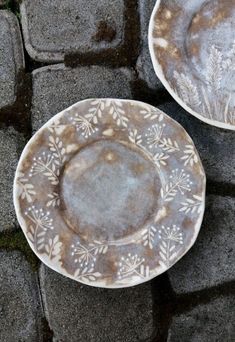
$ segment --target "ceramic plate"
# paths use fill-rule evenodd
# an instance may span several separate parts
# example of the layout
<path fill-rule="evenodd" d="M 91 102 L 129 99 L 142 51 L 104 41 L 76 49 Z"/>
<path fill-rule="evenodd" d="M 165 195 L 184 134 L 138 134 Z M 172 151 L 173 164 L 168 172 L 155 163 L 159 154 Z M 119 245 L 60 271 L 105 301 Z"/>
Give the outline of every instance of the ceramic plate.
<path fill-rule="evenodd" d="M 180 125 L 161 111 L 144 103 L 129 100 L 105 99 L 93 99 L 80 102 L 58 114 L 43 126 L 32 138 L 24 149 L 17 168 L 14 185 L 14 202 L 19 222 L 32 249 L 45 264 L 64 275 L 89 285 L 112 288 L 132 286 L 150 279 L 165 271 L 180 259 L 192 246 L 198 234 L 203 216 L 205 200 L 205 174 L 197 152 L 191 139 Z"/>
<path fill-rule="evenodd" d="M 156 74 L 170 93 L 180 105 L 190 113 L 207 123 L 220 127 L 235 130 L 235 29 L 235 0 L 158 0 L 156 4 L 151 18 L 149 30 L 149 47 Z"/>

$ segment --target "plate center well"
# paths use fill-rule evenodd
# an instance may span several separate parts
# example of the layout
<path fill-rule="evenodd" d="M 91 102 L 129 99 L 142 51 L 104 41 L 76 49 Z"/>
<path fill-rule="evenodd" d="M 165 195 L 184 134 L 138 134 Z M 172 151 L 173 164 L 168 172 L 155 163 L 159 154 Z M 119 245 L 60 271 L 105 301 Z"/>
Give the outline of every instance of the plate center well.
<path fill-rule="evenodd" d="M 64 172 L 61 180 L 60 195 L 62 199 L 63 213 L 64 219 L 69 227 L 82 238 L 88 241 L 96 240 L 103 241 L 111 241 L 128 237 L 134 234 L 138 229 L 143 227 L 156 213 L 159 208 L 159 197 L 161 182 L 155 166 L 147 156 L 138 148 L 131 144 L 116 142 L 109 140 L 102 140 L 91 144 L 81 149 L 65 166 Z"/>

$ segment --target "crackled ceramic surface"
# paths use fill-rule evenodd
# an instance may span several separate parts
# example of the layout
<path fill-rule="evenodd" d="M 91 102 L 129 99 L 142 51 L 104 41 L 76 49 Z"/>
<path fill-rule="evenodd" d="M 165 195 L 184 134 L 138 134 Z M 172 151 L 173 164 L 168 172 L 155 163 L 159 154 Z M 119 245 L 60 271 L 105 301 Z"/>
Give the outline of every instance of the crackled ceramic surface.
<path fill-rule="evenodd" d="M 235 0 L 157 0 L 151 19 L 149 29 L 149 44 L 151 56 L 156 73 L 166 88 L 179 104 L 189 112 L 205 122 L 220 127 L 235 130 L 235 10 Z"/>
<path fill-rule="evenodd" d="M 184 255 L 194 243 L 199 231 L 203 216 L 205 200 L 205 174 L 197 152 L 191 139 L 181 126 L 165 114 L 152 106 L 137 101 L 106 99 L 93 99 L 80 102 L 56 115 L 37 132 L 25 147 L 17 168 L 14 185 L 14 202 L 19 222 L 31 247 L 41 260 L 51 268 L 71 278 L 90 285 L 113 288 L 131 286 L 153 278 L 168 269 Z"/>

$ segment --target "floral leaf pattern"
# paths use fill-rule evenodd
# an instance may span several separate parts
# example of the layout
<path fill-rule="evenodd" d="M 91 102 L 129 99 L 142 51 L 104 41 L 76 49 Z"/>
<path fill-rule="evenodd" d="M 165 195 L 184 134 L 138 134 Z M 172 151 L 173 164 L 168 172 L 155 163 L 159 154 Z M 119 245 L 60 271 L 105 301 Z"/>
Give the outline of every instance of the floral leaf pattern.
<path fill-rule="evenodd" d="M 113 118 L 116 122 L 117 126 L 120 126 L 127 127 L 127 124 L 129 120 L 125 115 L 125 110 L 123 109 L 123 105 L 121 101 L 117 100 L 111 100 L 107 102 L 107 106 L 109 107 L 109 114 L 112 115 Z"/>
<path fill-rule="evenodd" d="M 206 80 L 209 88 L 208 88 L 210 92 L 214 90 L 216 91 L 220 89 L 222 77 L 222 53 L 213 45 L 211 48 L 206 68 Z"/>
<path fill-rule="evenodd" d="M 45 245 L 45 250 L 50 259 L 54 261 L 56 260 L 58 261 L 60 260 L 60 256 L 62 244 L 63 243 L 59 241 L 59 235 L 57 235 L 53 238 L 49 238 L 47 243 Z"/>
<path fill-rule="evenodd" d="M 178 244 L 182 245 L 183 243 L 183 235 L 180 231 L 180 228 L 175 225 L 171 226 L 173 227 L 168 227 L 162 226 L 160 230 L 159 229 L 160 250 L 159 254 L 161 259 L 160 262 L 161 265 L 168 268 L 173 261 L 178 255 L 180 249 L 176 249 L 177 245 Z"/>
<path fill-rule="evenodd" d="M 157 231 L 157 230 L 154 226 L 150 226 L 146 228 L 142 231 L 142 233 L 141 234 L 143 242 L 143 245 L 149 247 L 151 249 L 153 249 L 153 245 L 155 234 Z"/>
<path fill-rule="evenodd" d="M 144 278 L 149 277 L 150 272 L 149 268 L 150 267 L 145 265 L 145 259 L 140 257 L 139 258 L 137 254 L 133 255 L 130 252 L 127 257 L 122 257 L 120 263 L 119 261 L 118 279 L 122 279 L 129 276 L 134 275 L 140 278 Z"/>
<path fill-rule="evenodd" d="M 95 100 L 91 102 L 91 107 L 89 109 L 87 114 L 85 114 L 85 118 L 86 118 L 91 122 L 96 125 L 98 122 L 98 118 L 99 120 L 102 116 L 102 115 L 105 105 L 104 101 L 100 100 Z"/>
<path fill-rule="evenodd" d="M 139 134 L 138 133 L 137 129 L 133 129 L 135 130 L 129 130 L 129 138 L 130 142 L 131 142 L 136 145 L 141 145 L 142 141 L 142 136 Z"/>
<path fill-rule="evenodd" d="M 94 265 L 96 261 L 96 255 L 99 254 L 106 254 L 108 250 L 108 245 L 104 243 L 104 244 L 98 241 L 94 241 L 94 243 L 92 243 L 87 247 L 77 242 L 77 244 L 74 244 L 70 247 L 72 248 L 72 252 L 71 254 L 74 258 L 74 263 L 79 263 L 82 267 L 85 266 L 90 266 L 94 267 Z"/>
<path fill-rule="evenodd" d="M 174 140 L 173 142 L 171 138 L 163 138 L 160 142 L 159 146 L 165 151 L 166 151 L 170 153 L 174 153 L 172 152 L 178 151 L 180 150 L 177 141 Z"/>
<path fill-rule="evenodd" d="M 17 179 L 17 183 L 19 187 L 19 195 L 22 200 L 26 199 L 28 203 L 32 203 L 33 199 L 33 198 L 36 194 L 36 192 L 33 184 L 30 183 L 28 178 L 21 172 L 21 174 L 20 172 Z"/>
<path fill-rule="evenodd" d="M 53 136 L 49 136 L 49 148 L 52 153 L 52 155 L 54 158 L 54 163 L 58 165 L 62 165 L 65 161 L 66 159 L 65 155 L 66 151 L 64 147 L 63 148 L 63 143 L 58 137 L 54 138 Z"/>
<path fill-rule="evenodd" d="M 183 160 L 184 160 L 184 166 L 188 166 L 186 165 L 190 164 L 190 166 L 194 166 L 193 165 L 198 163 L 198 158 L 195 152 L 195 150 L 193 146 L 191 145 L 186 145 L 186 150 L 185 148 L 184 153 L 185 155 L 180 158 Z"/>
<path fill-rule="evenodd" d="M 153 125 L 149 128 L 148 129 L 148 133 L 146 134 L 147 140 L 147 144 L 149 145 L 150 149 L 154 147 L 158 146 L 159 143 L 161 139 L 164 127 L 164 126 L 159 125 L 155 124 L 157 125 Z"/>
<path fill-rule="evenodd" d="M 178 210 L 181 212 L 185 212 L 186 214 L 190 213 L 194 213 L 197 212 L 198 214 L 202 212 L 203 206 L 203 198 L 199 196 L 195 195 L 193 195 L 193 199 L 186 199 L 186 201 L 181 203 L 181 208 Z"/>
<path fill-rule="evenodd" d="M 154 161 L 158 168 L 160 169 L 161 165 L 166 166 L 167 164 L 166 160 L 170 158 L 170 156 L 164 153 L 156 153 L 153 158 L 154 158 Z"/>
<path fill-rule="evenodd" d="M 54 119 L 53 121 L 48 128 L 48 129 L 51 133 L 56 135 L 57 136 L 61 134 L 62 134 L 62 133 L 67 126 L 66 124 L 61 124 L 59 119 Z"/>
<path fill-rule="evenodd" d="M 199 94 L 197 89 L 195 85 L 193 85 L 193 84 L 189 77 L 183 74 L 184 73 L 178 73 L 176 70 L 174 73 L 174 78 L 176 79 L 178 87 L 179 87 L 180 94 L 183 100 L 186 104 L 192 104 L 190 105 L 194 108 L 201 106 L 201 102 L 199 98 Z"/>
<path fill-rule="evenodd" d="M 31 222 L 31 225 L 29 226 L 29 230 L 27 233 L 29 240 L 33 243 L 35 247 L 38 251 L 42 250 L 45 246 L 45 240 L 46 234 L 49 230 L 53 230 L 54 228 L 53 224 L 53 220 L 50 216 L 50 212 L 46 212 L 41 209 L 36 209 L 35 205 L 28 208 L 28 210 L 24 213 Z"/>
<path fill-rule="evenodd" d="M 96 280 L 102 276 L 103 275 L 99 272 L 95 272 L 94 269 L 94 267 L 89 268 L 87 267 L 82 268 L 84 269 L 79 268 L 75 271 L 74 276 L 78 280 L 82 282 L 88 282 L 86 281 L 91 282 L 98 281 Z"/>
<path fill-rule="evenodd" d="M 186 191 L 191 191 L 191 186 L 192 182 L 190 180 L 189 175 L 185 173 L 184 169 L 180 170 L 176 169 L 172 171 L 172 172 L 169 183 L 166 184 L 161 190 L 161 196 L 164 201 L 169 202 L 173 200 L 177 194 L 178 193 L 182 194 L 183 196 Z"/>
<path fill-rule="evenodd" d="M 234 40 L 229 51 L 221 51 L 214 45 L 211 46 L 209 50 L 210 52 L 208 56 L 204 71 L 204 81 L 206 86 L 203 85 L 199 88 L 186 73 L 182 72 L 174 71 L 172 83 L 176 82 L 176 87 L 173 83 L 172 87 L 174 91 L 183 101 L 186 104 L 195 111 L 212 120 L 216 120 L 231 125 L 235 125 L 235 111 L 232 93 L 224 89 L 223 84 L 229 82 L 229 83 L 233 82 L 232 79 L 231 72 L 235 70 L 235 42 Z"/>
<path fill-rule="evenodd" d="M 151 152 L 146 149 L 142 144 L 142 135 L 139 134 L 136 128 L 133 130 L 129 130 L 129 140 L 134 144 L 143 150 L 150 158 L 156 166 L 157 166 L 160 170 L 161 166 L 166 166 L 167 164 L 166 160 L 170 157 L 170 156 L 164 153 L 156 153 L 155 155 Z"/>
<path fill-rule="evenodd" d="M 162 138 L 165 125 L 157 125 L 157 124 L 152 126 L 148 129 L 148 133 L 146 134 L 147 140 L 147 142 L 151 150 L 154 147 L 161 147 L 163 151 L 167 151 L 168 153 L 172 153 L 178 151 L 180 151 L 177 141 L 173 140 L 172 139 L 168 137 L 168 138 L 163 137 Z"/>
<path fill-rule="evenodd" d="M 60 203 L 60 198 L 58 193 L 54 192 L 50 193 L 52 194 L 48 194 L 49 200 L 48 200 L 46 205 L 48 206 L 46 207 L 51 207 L 49 206 L 55 207 L 59 207 Z"/>
<path fill-rule="evenodd" d="M 159 122 L 163 121 L 163 113 L 160 112 L 155 110 L 154 108 L 147 106 L 145 107 L 144 108 L 140 110 L 140 114 L 143 115 L 145 119 L 148 119 L 152 121 L 157 119 Z"/>
<path fill-rule="evenodd" d="M 34 157 L 33 162 L 29 175 L 29 177 L 32 177 L 39 174 L 42 174 L 47 177 L 47 178 L 51 183 L 52 185 L 56 185 L 59 183 L 59 179 L 60 171 L 57 165 L 58 164 L 53 161 L 55 160 L 54 156 L 50 153 L 43 152 L 41 156 L 37 157 Z"/>
<path fill-rule="evenodd" d="M 108 250 L 108 246 L 97 241 L 95 241 L 88 247 L 87 247 L 83 245 L 79 242 L 75 245 L 74 244 L 71 246 L 72 252 L 71 254 L 74 259 L 74 263 L 79 265 L 78 266 L 74 274 L 74 275 L 78 280 L 83 281 L 96 281 L 97 279 L 98 278 L 102 276 L 100 272 L 94 271 L 95 266 L 97 258 L 96 257 L 97 254 L 106 254 L 107 250 Z"/>
<path fill-rule="evenodd" d="M 78 114 L 77 113 L 73 119 L 74 120 L 73 123 L 76 127 L 76 128 L 79 132 L 80 130 L 82 131 L 82 135 L 86 138 L 87 138 L 93 134 L 94 133 L 98 131 L 98 128 L 89 120 L 85 117 Z"/>

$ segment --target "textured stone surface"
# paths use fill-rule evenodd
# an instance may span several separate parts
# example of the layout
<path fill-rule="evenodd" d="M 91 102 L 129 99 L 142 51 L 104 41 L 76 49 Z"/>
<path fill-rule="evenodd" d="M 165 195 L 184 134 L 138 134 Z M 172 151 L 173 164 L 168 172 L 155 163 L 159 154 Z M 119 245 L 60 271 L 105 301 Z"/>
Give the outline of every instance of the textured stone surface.
<path fill-rule="evenodd" d="M 141 48 L 139 57 L 138 57 L 136 66 L 139 78 L 146 83 L 149 88 L 156 89 L 162 89 L 163 87 L 160 81 L 157 77 L 154 71 L 153 66 L 150 55 L 148 44 L 148 30 L 150 18 L 153 9 L 156 2 L 156 0 L 139 0 L 139 10 L 140 22 L 141 44 Z"/>
<path fill-rule="evenodd" d="M 47 317 L 50 327 L 53 331 L 55 341 L 72 342 L 81 342 L 85 341 L 94 342 L 124 342 L 132 342 L 143 341 L 149 338 L 153 332 L 153 326 L 151 284 L 150 282 L 133 288 L 116 290 L 99 289 L 85 286 L 62 276 L 42 265 L 40 272 L 40 280 Z"/>
<path fill-rule="evenodd" d="M 24 144 L 24 140 L 22 134 L 18 133 L 12 128 L 0 128 L 0 231 L 12 228 L 16 225 L 17 220 L 16 219 L 13 203 L 12 193 L 13 191 L 13 183 L 14 175 L 18 160 L 19 154 L 21 151 Z"/>
<path fill-rule="evenodd" d="M 207 198 L 207 202 L 204 220 L 197 242 L 188 254 L 181 260 L 168 272 L 173 289 L 178 293 L 185 293 L 199 290 L 234 280 L 235 272 L 235 236 L 233 232 L 234 228 L 234 222 L 235 202 L 234 198 L 216 196 L 212 195 Z"/>
<path fill-rule="evenodd" d="M 41 313 L 41 308 L 39 300 L 36 278 L 22 254 L 18 252 L 11 252 L 1 251 L 0 254 L 0 341 L 3 342 L 20 341 L 29 342 L 36 341 L 40 342 L 41 338 L 39 334 Z"/>
<path fill-rule="evenodd" d="M 56 0 L 24 0 L 21 5 L 21 11 L 23 30 L 26 48 L 32 58 L 41 61 L 63 61 L 64 55 L 72 52 L 85 53 L 106 53 L 108 49 L 114 48 L 123 44 L 124 28 L 124 12 L 125 8 L 123 0 L 115 0 L 111 1 L 105 0 L 101 1 L 91 0 L 68 0 L 64 1 Z"/>
<path fill-rule="evenodd" d="M 19 70 L 24 67 L 23 51 L 21 38 L 20 31 L 17 19 L 14 14 L 6 10 L 1 10 L 0 13 L 0 79 L 0 108 L 11 105 L 15 102 L 16 98 L 17 77 Z"/>
<path fill-rule="evenodd" d="M 234 151 L 235 141 L 235 135 L 233 131 L 225 130 L 208 125 L 189 114 L 175 102 L 170 102 L 158 107 L 161 109 L 180 123 L 181 123 L 193 140 L 198 150 L 208 178 L 217 182 L 226 182 L 235 184 L 235 155 Z"/>
<path fill-rule="evenodd" d="M 66 68 L 61 64 L 54 66 L 41 68 L 33 72 L 33 105 L 32 122 L 33 130 L 37 130 L 39 128 L 49 119 L 54 115 L 71 105 L 79 101 L 87 98 L 102 97 L 131 98 L 131 89 L 130 84 L 132 79 L 132 75 L 128 69 L 112 69 L 95 66 L 89 67 L 82 67 L 74 69 Z"/>
<path fill-rule="evenodd" d="M 220 342 L 222 341 L 231 342 L 235 340 L 234 310 L 235 302 L 235 297 L 223 297 L 212 300 L 208 303 L 199 305 L 191 309 L 190 311 L 174 317 L 169 332 L 167 342 L 207 342 Z"/>

